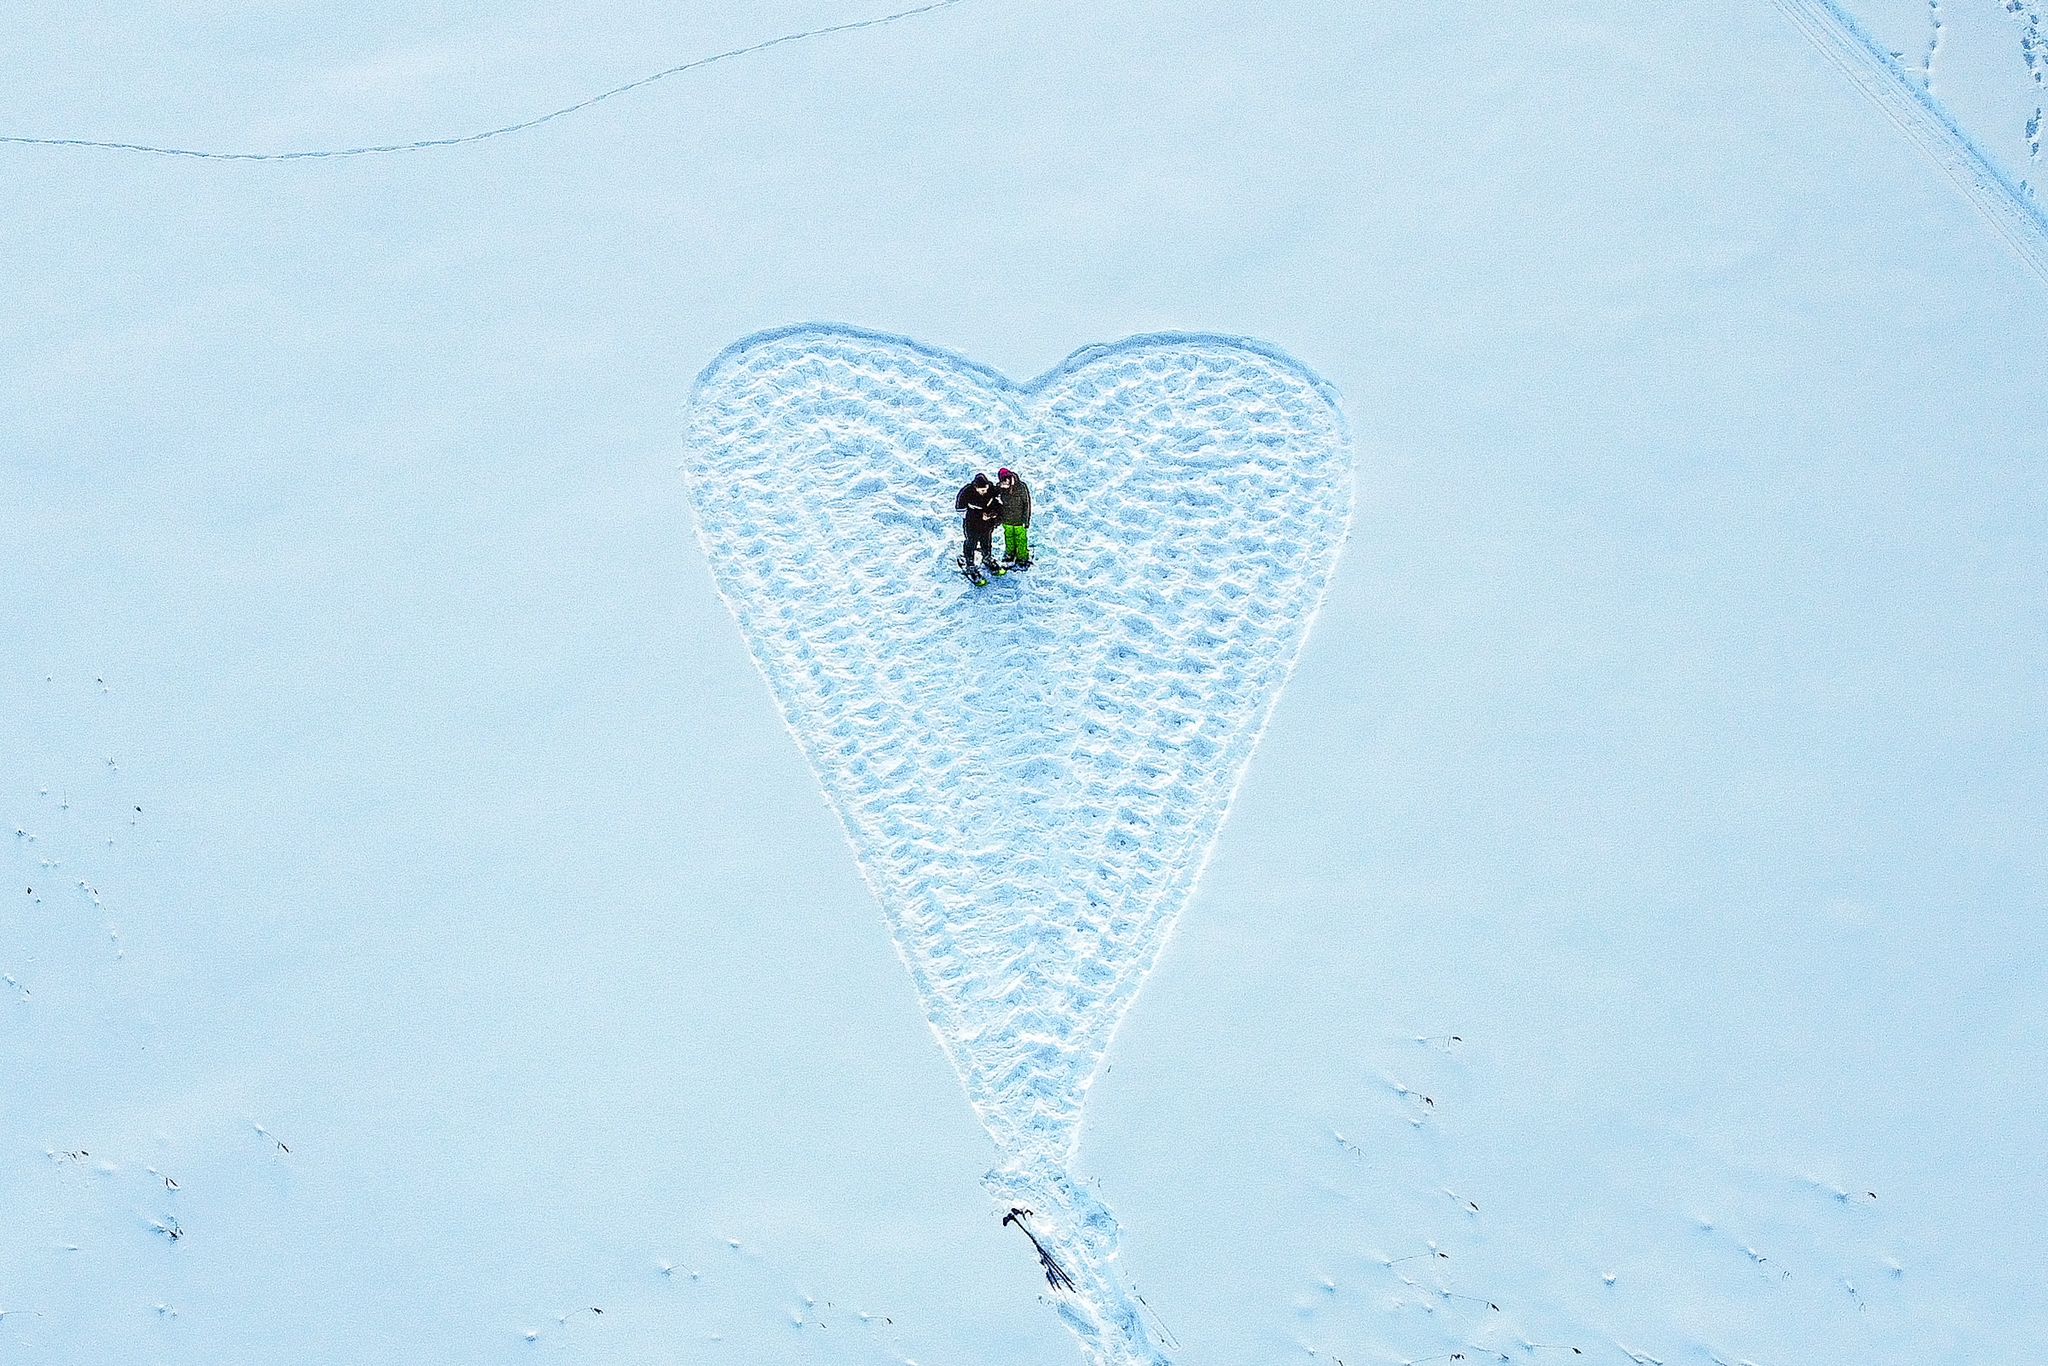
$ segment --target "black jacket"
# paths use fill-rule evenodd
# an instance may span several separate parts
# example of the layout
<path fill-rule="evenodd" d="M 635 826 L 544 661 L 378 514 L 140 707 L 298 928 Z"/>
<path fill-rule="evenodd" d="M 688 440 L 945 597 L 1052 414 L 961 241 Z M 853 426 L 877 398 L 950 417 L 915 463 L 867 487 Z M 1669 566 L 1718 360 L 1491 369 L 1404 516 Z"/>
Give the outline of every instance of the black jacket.
<path fill-rule="evenodd" d="M 963 512 L 963 528 L 970 531 L 992 528 L 1001 523 L 1002 513 L 996 485 L 992 481 L 979 488 L 971 482 L 961 488 L 956 498 L 956 509 Z"/>

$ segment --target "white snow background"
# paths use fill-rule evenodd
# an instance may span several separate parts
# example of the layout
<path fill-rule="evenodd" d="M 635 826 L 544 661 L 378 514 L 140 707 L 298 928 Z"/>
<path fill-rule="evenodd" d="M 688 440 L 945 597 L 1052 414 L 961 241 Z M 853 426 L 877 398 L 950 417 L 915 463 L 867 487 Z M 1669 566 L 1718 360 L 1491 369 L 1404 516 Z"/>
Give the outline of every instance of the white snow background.
<path fill-rule="evenodd" d="M 1352 434 L 1359 502 L 1328 597 L 1190 902 L 1089 1091 L 1074 1172 L 1118 1217 L 1119 1268 L 1181 1363 L 1411 1361 L 2019 1363 L 2048 1339 L 2043 1098 L 2048 289 L 1945 171 L 1775 7 L 965 3 L 717 64 L 515 136 L 418 154 L 270 165 L 0 146 L 0 812 L 10 872 L 0 919 L 0 1360 L 48 1362 L 1078 1362 L 1026 1246 L 981 1185 L 994 1152 L 932 1032 L 842 834 L 714 589 L 678 471 L 691 381 L 731 341 L 817 319 L 900 333 L 1027 381 L 1086 345 L 1179 329 L 1263 338 L 1336 386 Z M 692 57 L 879 11 L 779 1 L 711 15 L 631 2 L 577 14 L 513 1 L 497 6 L 18 8 L 0 21 L 0 132 L 263 149 L 390 141 L 507 123 Z M 1932 91 L 2014 185 L 2031 175 L 2013 5 L 1946 0 Z M 1911 66 L 1926 15 L 1873 4 L 1862 18 Z"/>

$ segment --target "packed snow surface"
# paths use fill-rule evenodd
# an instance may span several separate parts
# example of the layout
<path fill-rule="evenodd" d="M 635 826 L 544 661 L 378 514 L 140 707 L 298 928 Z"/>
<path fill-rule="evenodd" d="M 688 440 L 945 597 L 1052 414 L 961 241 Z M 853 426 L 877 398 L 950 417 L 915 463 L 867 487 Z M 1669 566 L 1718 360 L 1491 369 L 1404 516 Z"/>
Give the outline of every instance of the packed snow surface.
<path fill-rule="evenodd" d="M 1212 337 L 1146 337 L 1086 350 L 1029 386 L 910 342 L 818 325 L 742 341 L 706 370 L 691 405 L 688 469 L 703 535 L 722 589 L 792 729 L 838 812 L 938 1032 L 1004 1162 L 988 1179 L 1000 1200 L 1028 1206 L 1083 1287 L 1061 1305 L 1100 1361 L 1153 1359 L 1138 1307 L 1113 1285 L 1114 1223 L 1068 1176 L 1085 1093 L 1117 1024 L 1179 914 L 1328 581 L 1350 512 L 1351 454 L 1333 394 L 1298 365 L 1259 346 Z M 1035 484 L 1035 565 L 976 588 L 952 567 L 960 541 L 946 493 L 1007 465 Z"/>

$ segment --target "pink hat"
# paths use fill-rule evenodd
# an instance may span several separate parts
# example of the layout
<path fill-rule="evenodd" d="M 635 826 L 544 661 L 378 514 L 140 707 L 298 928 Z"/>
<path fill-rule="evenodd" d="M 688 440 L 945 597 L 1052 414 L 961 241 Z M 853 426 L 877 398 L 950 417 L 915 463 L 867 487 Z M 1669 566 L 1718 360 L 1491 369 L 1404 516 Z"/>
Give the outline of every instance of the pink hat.
<path fill-rule="evenodd" d="M 1013 477 L 1013 471 L 1005 467 L 1000 469 L 998 473 L 998 479 Z"/>

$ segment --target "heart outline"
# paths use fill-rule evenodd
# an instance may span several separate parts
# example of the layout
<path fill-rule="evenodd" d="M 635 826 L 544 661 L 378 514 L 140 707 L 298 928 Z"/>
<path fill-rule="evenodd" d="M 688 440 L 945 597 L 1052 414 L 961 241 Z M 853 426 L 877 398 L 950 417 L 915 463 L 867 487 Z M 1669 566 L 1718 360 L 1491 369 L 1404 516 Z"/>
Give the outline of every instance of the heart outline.
<path fill-rule="evenodd" d="M 988 1179 L 995 1194 L 1052 1206 L 1050 1237 L 1082 1260 L 1081 1309 L 1061 1307 L 1099 1361 L 1158 1360 L 1129 1301 L 1107 1272 L 1116 1226 L 1066 1175 L 1084 1100 L 1117 1028 L 1185 908 L 1318 613 L 1352 520 L 1351 440 L 1333 389 L 1283 352 L 1242 338 L 1164 332 L 1084 348 L 1036 379 L 1018 385 L 990 368 L 909 339 L 835 325 L 807 324 L 744 337 L 711 362 L 692 389 L 685 472 L 714 579 L 793 737 L 813 768 L 887 922 L 934 1030 L 1005 1161 Z M 977 454 L 1018 466 L 1057 490 L 1065 466 L 1099 476 L 1072 528 L 1054 514 L 1056 569 L 1028 575 L 1008 613 L 951 577 L 952 601 L 942 599 L 946 514 L 925 513 Z M 1228 531 L 1244 512 L 1254 524 L 1225 547 L 1219 576 L 1163 573 L 1149 591 L 1113 592 L 1116 548 L 1149 528 L 1129 523 L 1161 505 L 1134 482 L 1163 468 L 1188 481 L 1191 518 Z M 959 832 L 940 829 L 929 788 L 960 780 L 1021 779 L 1019 805 L 996 813 L 1042 835 L 1093 827 L 1094 843 L 1000 841 L 962 852 Z M 886 553 L 849 568 L 861 614 L 824 611 L 813 581 L 790 571 L 816 553 L 800 520 L 810 511 L 834 541 L 876 517 Z M 996 753 L 931 709 L 941 681 L 960 676 L 969 718 L 1008 717 L 1021 709 L 1069 747 Z M 1026 889 L 1050 901 L 976 924 L 974 878 L 992 856 L 1021 859 Z M 924 783 L 905 784 L 868 740 L 884 734 L 926 736 Z M 805 503 L 768 477 L 814 471 L 859 476 Z M 1160 780 L 1197 779 L 1196 795 L 1177 805 L 1133 785 L 1133 752 Z M 996 665 L 972 653 L 992 617 L 1006 630 Z M 1116 460 L 1092 446 L 1108 430 L 1150 461 Z M 899 651 L 876 656 L 852 625 L 877 623 Z M 1226 667 L 1192 689 L 1185 669 L 1220 652 Z M 1092 934 L 1121 953 L 1089 959 L 1066 951 Z M 1211 736 L 1193 707 L 1217 696 L 1227 705 Z M 1052 649 L 1079 639 L 1080 660 L 1045 670 Z M 1306 548 L 1290 560 L 1271 540 L 1291 529 Z M 1241 598 L 1235 616 L 1212 598 L 1218 583 Z M 1164 864 L 1137 837 L 1164 829 Z M 1137 881 L 1144 915 L 1117 915 Z M 907 496 L 877 471 L 907 473 Z M 978 1020 L 974 1008 L 989 1002 L 1009 1012 Z"/>

